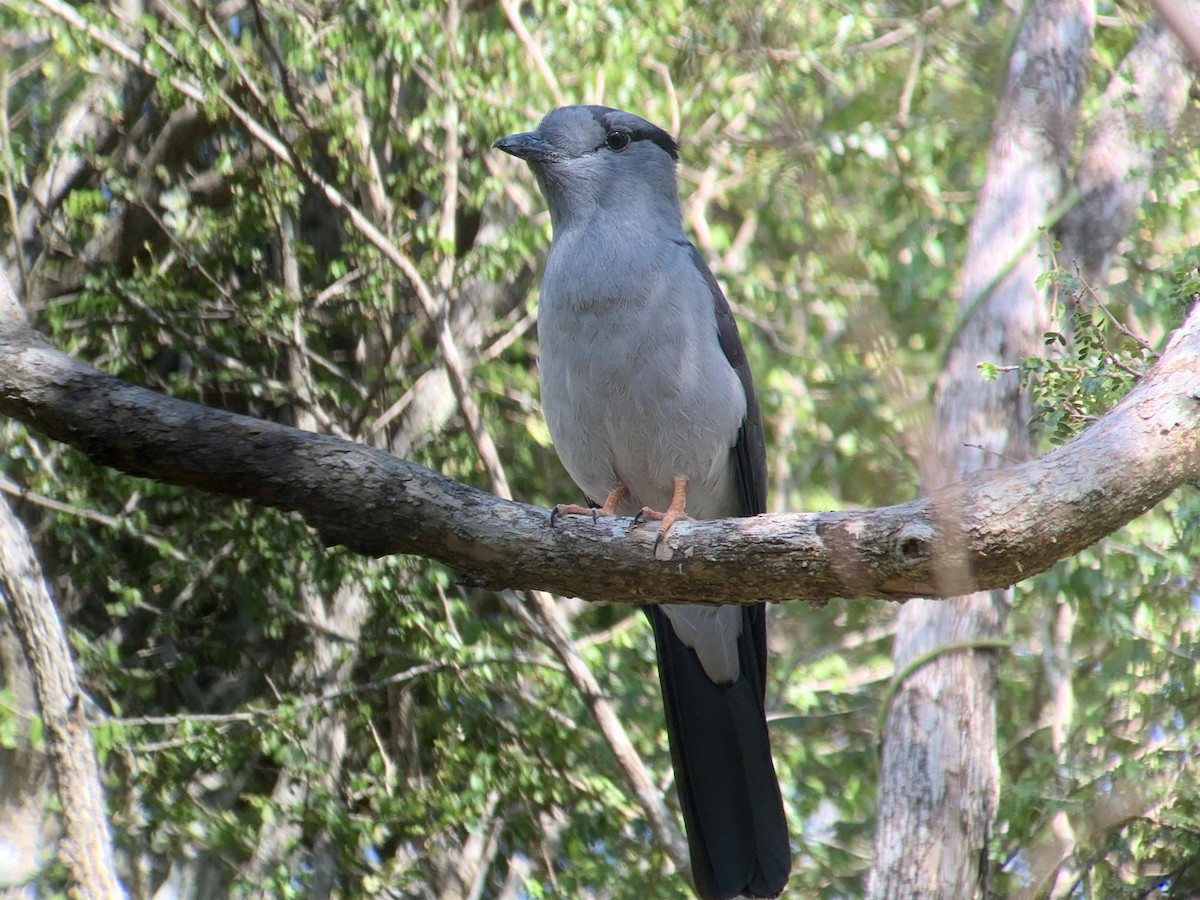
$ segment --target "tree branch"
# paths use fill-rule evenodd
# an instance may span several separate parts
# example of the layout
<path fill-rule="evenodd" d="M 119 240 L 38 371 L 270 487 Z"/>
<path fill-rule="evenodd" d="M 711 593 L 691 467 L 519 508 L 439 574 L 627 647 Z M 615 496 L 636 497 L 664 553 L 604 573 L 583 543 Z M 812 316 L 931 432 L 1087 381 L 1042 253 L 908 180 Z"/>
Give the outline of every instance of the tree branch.
<path fill-rule="evenodd" d="M 975 476 L 904 504 L 876 509 L 679 523 L 654 556 L 654 530 L 622 518 L 593 522 L 573 516 L 550 528 L 547 510 L 503 500 L 367 446 L 161 396 L 96 371 L 51 348 L 26 322 L 6 279 L 0 281 L 0 411 L 110 467 L 136 475 L 299 513 L 328 542 L 365 554 L 416 553 L 458 568 L 470 584 L 542 589 L 596 601 L 668 602 L 701 598 L 714 602 L 865 597 L 949 596 L 1012 585 L 1083 549 L 1148 510 L 1188 480 L 1200 477 L 1200 307 L 1194 308 L 1151 371 L 1114 409 L 1078 438 L 1038 460 Z"/>

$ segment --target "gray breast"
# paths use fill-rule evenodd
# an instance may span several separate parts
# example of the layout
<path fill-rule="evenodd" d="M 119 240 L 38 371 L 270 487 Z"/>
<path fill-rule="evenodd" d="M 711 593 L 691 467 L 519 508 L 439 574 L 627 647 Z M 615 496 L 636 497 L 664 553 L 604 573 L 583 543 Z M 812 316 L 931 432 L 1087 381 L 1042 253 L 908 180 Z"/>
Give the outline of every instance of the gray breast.
<path fill-rule="evenodd" d="M 703 519 L 739 513 L 730 452 L 747 408 L 739 380 L 719 347 L 710 289 L 692 263 L 688 248 L 672 241 L 601 243 L 611 251 L 607 258 L 588 253 L 586 243 L 567 233 L 555 236 L 541 290 L 538 325 L 543 408 L 556 449 L 573 480 L 594 500 L 601 501 L 619 480 L 631 490 L 626 513 L 644 505 L 663 510 L 669 501 L 674 477 L 689 478 L 688 513 Z"/>

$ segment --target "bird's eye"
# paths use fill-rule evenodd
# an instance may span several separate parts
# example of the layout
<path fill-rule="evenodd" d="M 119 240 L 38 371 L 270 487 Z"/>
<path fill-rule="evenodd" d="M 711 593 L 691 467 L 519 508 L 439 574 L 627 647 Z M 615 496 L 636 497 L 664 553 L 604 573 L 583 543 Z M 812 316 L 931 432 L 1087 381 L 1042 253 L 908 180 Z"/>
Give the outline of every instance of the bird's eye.
<path fill-rule="evenodd" d="M 607 134 L 605 142 L 608 148 L 614 151 L 619 152 L 626 148 L 630 142 L 630 137 L 628 133 L 614 129 Z"/>

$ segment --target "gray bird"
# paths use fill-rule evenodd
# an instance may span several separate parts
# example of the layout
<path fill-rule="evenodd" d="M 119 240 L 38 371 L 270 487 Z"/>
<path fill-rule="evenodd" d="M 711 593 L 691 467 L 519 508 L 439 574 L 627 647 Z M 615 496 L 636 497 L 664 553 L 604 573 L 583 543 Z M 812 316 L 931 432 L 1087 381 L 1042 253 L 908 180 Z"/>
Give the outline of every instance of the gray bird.
<path fill-rule="evenodd" d="M 548 203 L 554 233 L 541 285 L 538 320 L 542 404 L 555 448 L 567 471 L 594 507 L 559 505 L 552 514 L 632 515 L 661 520 L 659 540 L 680 517 L 713 518 L 754 515 L 765 511 L 766 480 L 763 430 L 748 364 L 729 305 L 710 270 L 683 232 L 676 182 L 677 144 L 667 132 L 631 114 L 597 105 L 554 109 L 533 132 L 505 136 L 493 146 L 528 162 Z M 702 899 L 779 895 L 791 871 L 788 830 L 771 754 L 764 709 L 766 658 L 765 605 L 745 606 L 665 605 L 645 608 L 652 623 L 677 788 L 687 831 L 695 885 Z"/>

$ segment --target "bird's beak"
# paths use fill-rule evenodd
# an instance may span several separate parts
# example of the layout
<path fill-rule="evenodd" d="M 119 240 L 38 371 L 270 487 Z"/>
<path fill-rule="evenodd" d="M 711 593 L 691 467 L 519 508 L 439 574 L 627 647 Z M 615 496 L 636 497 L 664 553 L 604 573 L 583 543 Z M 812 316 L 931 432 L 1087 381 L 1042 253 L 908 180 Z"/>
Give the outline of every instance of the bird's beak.
<path fill-rule="evenodd" d="M 510 135 L 499 139 L 493 144 L 493 148 L 501 150 L 518 158 L 530 161 L 535 161 L 545 159 L 552 155 L 552 145 L 533 132 L 527 132 Z"/>

